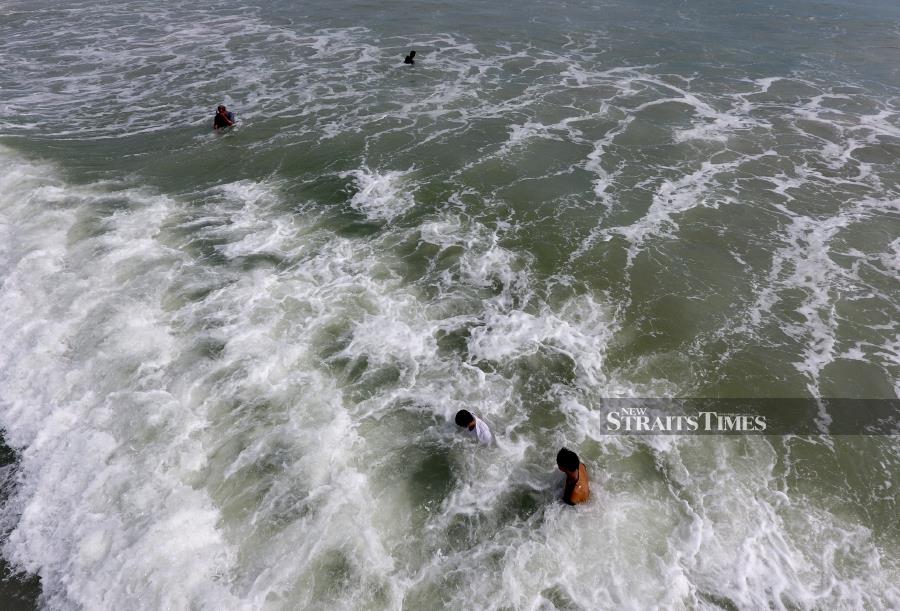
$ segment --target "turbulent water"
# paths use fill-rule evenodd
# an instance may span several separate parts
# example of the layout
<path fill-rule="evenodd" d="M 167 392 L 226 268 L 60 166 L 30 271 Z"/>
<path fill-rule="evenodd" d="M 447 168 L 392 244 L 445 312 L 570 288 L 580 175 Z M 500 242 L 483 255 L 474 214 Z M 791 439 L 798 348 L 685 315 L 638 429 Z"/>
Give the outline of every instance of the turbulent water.
<path fill-rule="evenodd" d="M 722 609 L 900 608 L 899 437 L 609 436 L 602 426 L 607 397 L 898 397 L 900 384 L 900 10 L 894 2 L 631 1 L 482 3 L 261 2 L 244 6 L 199 1 L 13 2 L 0 4 L 0 426 L 16 460 L 3 468 L 2 555 L 10 569 L 40 578 L 40 606 L 51 609 Z M 562 505 L 554 455 L 563 444 L 576 450 L 592 474 L 593 498 L 575 510 Z M 478 448 L 451 420 L 464 407 L 490 422 L 498 445 Z M 236 112 L 239 128 L 219 135 L 208 127 L 219 102 Z M 409 49 L 417 50 L 416 66 L 401 65 Z"/>

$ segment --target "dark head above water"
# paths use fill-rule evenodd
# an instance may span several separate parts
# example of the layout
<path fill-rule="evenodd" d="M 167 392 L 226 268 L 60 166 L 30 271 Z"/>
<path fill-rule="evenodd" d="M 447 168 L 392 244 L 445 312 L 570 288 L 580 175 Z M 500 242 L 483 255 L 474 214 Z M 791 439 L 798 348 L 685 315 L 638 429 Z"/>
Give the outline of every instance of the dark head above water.
<path fill-rule="evenodd" d="M 414 58 L 416 54 L 415 50 L 411 50 L 409 54 L 409 55 L 404 58 L 404 64 L 414 64 Z"/>
<path fill-rule="evenodd" d="M 474 423 L 474 417 L 469 411 L 465 410 L 459 410 L 455 417 L 455 422 L 458 426 L 467 428 Z"/>
<path fill-rule="evenodd" d="M 567 473 L 573 473 L 578 471 L 580 463 L 579 457 L 572 451 L 564 447 L 559 450 L 557 457 L 557 464 L 559 469 Z"/>

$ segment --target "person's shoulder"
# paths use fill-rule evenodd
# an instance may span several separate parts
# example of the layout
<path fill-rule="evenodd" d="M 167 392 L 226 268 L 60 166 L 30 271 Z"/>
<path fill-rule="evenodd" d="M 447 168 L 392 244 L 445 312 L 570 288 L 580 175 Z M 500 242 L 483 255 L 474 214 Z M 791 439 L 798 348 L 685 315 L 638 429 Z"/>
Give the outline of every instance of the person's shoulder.
<path fill-rule="evenodd" d="M 588 486 L 590 480 L 587 467 L 584 463 L 580 463 L 578 471 L 578 479 L 579 485 Z"/>
<path fill-rule="evenodd" d="M 485 421 L 476 417 L 476 424 L 475 431 L 476 435 L 481 442 L 488 445 L 494 443 L 494 438 L 489 426 Z"/>

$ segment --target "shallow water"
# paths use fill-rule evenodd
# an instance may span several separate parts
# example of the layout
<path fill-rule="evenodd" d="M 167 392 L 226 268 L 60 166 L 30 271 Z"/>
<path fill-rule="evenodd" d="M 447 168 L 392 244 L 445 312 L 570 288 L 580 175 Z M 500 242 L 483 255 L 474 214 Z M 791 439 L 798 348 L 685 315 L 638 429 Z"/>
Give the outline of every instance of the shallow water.
<path fill-rule="evenodd" d="M 3 558 L 17 569 L 40 577 L 43 608 L 357 609 L 892 608 L 900 607 L 900 537 L 897 521 L 898 437 L 624 437 L 605 434 L 603 397 L 897 397 L 900 392 L 900 213 L 899 9 L 891 3 L 742 3 L 740 7 L 691 0 L 675 6 L 654 2 L 425 5 L 261 2 L 235 8 L 199 3 L 7 3 L 0 11 L 0 164 L 0 428 L 18 458 L 5 486 Z M 562 484 L 552 459 L 561 444 L 574 448 L 593 474 L 593 501 L 573 511 L 556 503 Z M 478 449 L 451 422 L 460 408 L 469 408 L 492 424 L 498 447 Z M 210 133 L 211 110 L 224 101 L 241 121 L 229 134 Z M 410 48 L 418 50 L 414 68 L 399 65 Z"/>

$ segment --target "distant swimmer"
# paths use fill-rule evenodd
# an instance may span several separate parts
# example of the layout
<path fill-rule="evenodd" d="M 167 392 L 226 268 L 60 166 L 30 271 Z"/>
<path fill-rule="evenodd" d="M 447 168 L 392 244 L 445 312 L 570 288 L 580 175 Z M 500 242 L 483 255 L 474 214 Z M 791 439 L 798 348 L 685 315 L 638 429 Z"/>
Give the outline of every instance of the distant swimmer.
<path fill-rule="evenodd" d="M 228 111 L 225 105 L 218 105 L 216 113 L 214 117 L 213 126 L 214 129 L 222 129 L 233 126 L 237 123 L 233 112 Z"/>
<path fill-rule="evenodd" d="M 566 479 L 562 501 L 570 505 L 582 504 L 588 500 L 590 495 L 589 480 L 586 468 L 577 455 L 577 454 L 564 447 L 557 453 L 557 464 L 559 469 L 565 473 Z"/>
<path fill-rule="evenodd" d="M 404 59 L 404 64 L 407 64 L 414 65 L 415 62 L 414 59 L 416 52 L 415 50 L 411 50 L 409 54 Z"/>
<path fill-rule="evenodd" d="M 480 419 L 476 417 L 466 410 L 459 410 L 455 417 L 455 421 L 458 426 L 465 428 L 472 433 L 475 438 L 482 444 L 489 445 L 493 442 L 493 437 L 487 425 Z"/>

